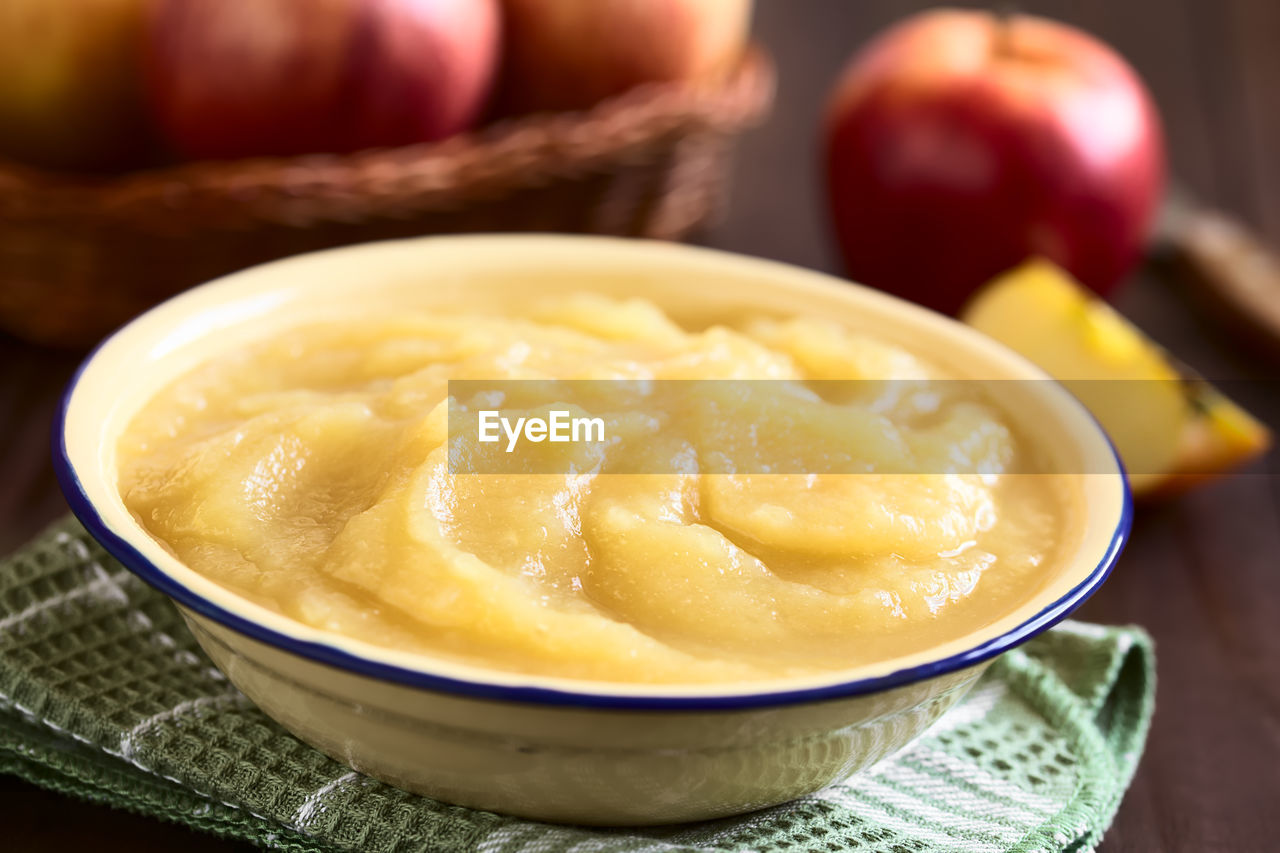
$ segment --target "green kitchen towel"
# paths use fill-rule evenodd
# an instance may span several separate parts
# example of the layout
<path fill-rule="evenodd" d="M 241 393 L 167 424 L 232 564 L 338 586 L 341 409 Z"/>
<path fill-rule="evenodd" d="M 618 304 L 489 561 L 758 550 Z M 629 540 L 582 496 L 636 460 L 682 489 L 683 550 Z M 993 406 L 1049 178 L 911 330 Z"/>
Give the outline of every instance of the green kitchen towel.
<path fill-rule="evenodd" d="M 1151 641 L 1140 629 L 1067 623 L 997 660 L 967 699 L 907 750 L 867 771 L 795 802 L 739 817 L 674 827 L 605 830 L 544 824 L 433 802 L 359 775 L 298 741 L 249 703 L 202 654 L 171 604 L 107 556 L 73 520 L 57 524 L 17 555 L 0 564 L 0 769 L 41 786 L 274 849 L 534 853 L 561 851 L 864 851 L 868 852 L 1089 850 L 1099 841 L 1130 781 L 1143 746 L 1153 707 L 1154 664 Z"/>

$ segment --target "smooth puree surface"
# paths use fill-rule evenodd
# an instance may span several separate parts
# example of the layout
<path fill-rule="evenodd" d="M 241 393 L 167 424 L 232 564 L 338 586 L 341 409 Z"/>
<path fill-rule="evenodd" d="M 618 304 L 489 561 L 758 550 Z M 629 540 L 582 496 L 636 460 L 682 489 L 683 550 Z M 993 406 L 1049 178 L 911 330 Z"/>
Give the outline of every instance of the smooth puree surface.
<path fill-rule="evenodd" d="M 833 379 L 947 379 L 947 374 L 901 348 L 820 320 L 763 317 L 726 326 L 684 329 L 650 303 L 582 295 L 518 316 L 439 314 L 370 317 L 297 329 L 213 360 L 163 390 L 134 418 L 118 445 L 119 486 L 126 505 L 148 532 L 194 570 L 241 594 L 304 623 L 374 643 L 517 672 L 625 682 L 700 683 L 811 674 L 853 667 L 915 652 L 983 627 L 1027 600 L 1061 569 L 1058 556 L 1075 544 L 1079 478 L 1036 471 L 1035 450 L 969 382 L 880 388 L 882 393 L 830 401 L 804 383 Z M 454 474 L 449 467 L 449 379 L 521 379 L 771 379 L 793 389 L 812 417 L 772 432 L 769 411 L 756 412 L 750 442 L 804 445 L 806 424 L 829 429 L 831 415 L 854 416 L 887 436 L 882 453 L 954 461 L 955 471 L 868 473 L 699 473 L 699 446 L 680 471 L 610 473 L 611 454 L 670 453 L 659 440 L 619 446 L 536 445 L 527 452 L 583 454 L 582 463 L 562 473 Z M 645 422 L 613 412 L 609 424 L 644 439 Z"/>

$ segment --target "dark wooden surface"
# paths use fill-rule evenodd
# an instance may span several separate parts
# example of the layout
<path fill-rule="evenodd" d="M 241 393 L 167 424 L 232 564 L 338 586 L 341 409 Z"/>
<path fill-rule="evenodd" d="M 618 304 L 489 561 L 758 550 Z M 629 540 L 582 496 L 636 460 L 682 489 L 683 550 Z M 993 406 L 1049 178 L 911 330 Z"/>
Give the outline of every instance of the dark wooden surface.
<path fill-rule="evenodd" d="M 1100 622 L 1142 624 L 1155 635 L 1159 657 L 1158 709 L 1147 753 L 1102 851 L 1262 851 L 1280 847 L 1280 469 L 1274 454 L 1242 474 L 1166 505 L 1141 508 L 1131 544 L 1111 579 L 1078 615 Z M 1280 247 L 1280 1 L 1263 0 L 1059 0 L 1021 3 L 1022 7 L 1083 25 L 1118 47 L 1148 80 L 1165 119 L 1173 170 L 1201 199 L 1236 213 Z M 761 0 L 756 31 L 780 62 L 781 90 L 774 118 L 742 144 L 728 214 L 704 239 L 711 245 L 834 271 L 834 255 L 824 219 L 817 166 L 818 120 L 826 90 L 851 49 L 894 18 L 926 4 L 899 0 Z M 7 552 L 65 510 L 48 463 L 47 436 L 56 397 L 79 356 L 38 350 L 0 337 L 0 552 Z M 5 849 L 229 850 L 238 848 L 179 828 L 67 800 L 7 779 L 0 781 L 0 815 Z M 1276 424 L 1275 368 L 1251 362 L 1189 308 L 1174 276 L 1153 264 L 1133 279 L 1118 304 L 1172 350 L 1211 377 L 1231 379 L 1231 389 Z"/>

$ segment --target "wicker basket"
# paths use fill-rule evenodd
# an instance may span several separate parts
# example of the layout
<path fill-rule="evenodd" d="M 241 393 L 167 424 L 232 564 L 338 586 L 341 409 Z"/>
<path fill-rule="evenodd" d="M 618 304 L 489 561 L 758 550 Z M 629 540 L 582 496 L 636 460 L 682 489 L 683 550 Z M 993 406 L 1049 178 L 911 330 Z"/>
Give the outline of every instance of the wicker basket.
<path fill-rule="evenodd" d="M 762 117 L 772 99 L 774 76 L 769 58 L 753 48 L 725 84 L 715 89 L 662 84 L 637 88 L 581 113 L 540 114 L 513 119 L 438 143 L 354 154 L 187 164 L 102 179 L 55 175 L 0 162 L 0 327 L 28 340 L 59 345 L 85 345 L 145 308 L 191 285 L 270 259 L 336 245 L 413 235 L 485 231 L 562 231 L 676 239 L 714 213 L 733 135 Z"/>

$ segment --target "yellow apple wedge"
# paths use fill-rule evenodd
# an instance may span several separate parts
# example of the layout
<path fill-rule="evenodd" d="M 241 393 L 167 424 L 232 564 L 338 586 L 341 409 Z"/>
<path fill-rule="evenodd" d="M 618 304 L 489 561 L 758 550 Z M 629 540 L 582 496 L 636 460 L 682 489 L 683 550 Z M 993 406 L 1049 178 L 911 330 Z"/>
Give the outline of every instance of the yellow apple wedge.
<path fill-rule="evenodd" d="M 1151 497 L 1171 497 L 1204 482 L 1212 480 L 1248 462 L 1265 452 L 1271 446 L 1271 435 L 1263 424 L 1204 380 L 1197 377 L 1185 377 L 1184 386 L 1194 416 L 1183 430 L 1179 448 L 1179 463 L 1173 471 L 1154 485 L 1145 495 Z"/>
<path fill-rule="evenodd" d="M 1126 465 L 1135 496 L 1167 496 L 1225 472 L 1261 454 L 1271 443 L 1267 428 L 1203 380 L 1189 375 L 1166 353 L 1108 305 L 1089 294 L 1066 273 L 1046 260 L 1031 260 L 1001 276 L 983 288 L 961 314 L 963 321 L 1014 349 L 1064 383 L 1086 405 L 1110 435 Z"/>

